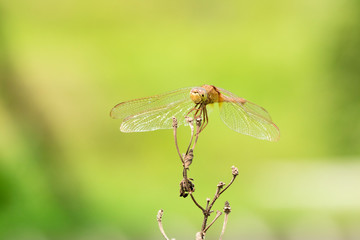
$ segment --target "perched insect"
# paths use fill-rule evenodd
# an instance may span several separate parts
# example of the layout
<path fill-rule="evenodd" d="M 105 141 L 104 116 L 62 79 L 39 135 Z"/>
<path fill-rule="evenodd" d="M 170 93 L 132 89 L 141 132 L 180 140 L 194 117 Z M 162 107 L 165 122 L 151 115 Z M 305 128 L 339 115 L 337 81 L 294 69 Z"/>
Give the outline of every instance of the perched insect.
<path fill-rule="evenodd" d="M 172 117 L 177 117 L 179 125 L 183 124 L 186 125 L 185 117 L 189 116 L 203 119 L 200 131 L 204 129 L 209 121 L 207 109 L 207 105 L 217 103 L 219 103 L 220 111 L 220 115 L 224 123 L 230 128 L 237 132 L 260 139 L 271 141 L 277 141 L 279 137 L 279 129 L 272 121 L 271 117 L 265 109 L 249 101 L 239 97 L 228 91 L 211 85 L 204 85 L 200 87 L 186 88 L 180 89 L 163 94 L 128 101 L 117 104 L 111 111 L 110 116 L 115 119 L 121 119 L 122 123 L 120 129 L 123 132 L 136 132 L 151 131 L 159 129 L 172 129 Z"/>

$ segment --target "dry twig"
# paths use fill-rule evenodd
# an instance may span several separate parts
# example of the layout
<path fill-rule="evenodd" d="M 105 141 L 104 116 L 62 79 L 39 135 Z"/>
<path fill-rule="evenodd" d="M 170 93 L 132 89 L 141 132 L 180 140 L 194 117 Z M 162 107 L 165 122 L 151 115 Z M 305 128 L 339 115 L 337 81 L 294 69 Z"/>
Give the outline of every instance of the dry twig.
<path fill-rule="evenodd" d="M 186 118 L 186 120 L 189 125 L 191 130 L 191 134 L 190 141 L 185 154 L 182 155 L 178 146 L 177 137 L 177 130 L 178 124 L 177 119 L 173 116 L 173 130 L 176 148 L 179 156 L 181 160 L 183 168 L 183 178 L 180 184 L 180 196 L 185 198 L 189 195 L 194 203 L 202 212 L 204 216 L 201 231 L 196 234 L 196 240 L 201 240 L 205 239 L 205 235 L 208 230 L 216 221 L 222 214 L 222 211 L 217 211 L 215 218 L 211 222 L 210 224 L 207 224 L 208 219 L 213 210 L 211 210 L 216 201 L 220 196 L 223 193 L 230 187 L 236 178 L 238 174 L 238 169 L 232 165 L 232 178 L 229 184 L 227 186 L 224 182 L 219 182 L 214 196 L 212 200 L 209 198 L 206 199 L 206 208 L 202 207 L 196 200 L 194 196 L 195 187 L 193 183 L 193 179 L 188 177 L 187 172 L 190 166 L 193 161 L 194 155 L 194 150 L 201 130 L 202 118 L 197 118 L 195 122 L 196 124 L 196 128 L 195 141 L 194 138 L 194 133 L 195 129 L 193 123 L 193 119 L 189 117 Z M 228 215 L 230 212 L 230 206 L 226 200 L 224 211 L 225 215 L 223 227 L 220 237 L 221 239 L 225 231 L 228 219 Z M 161 221 L 163 213 L 163 210 L 160 210 L 157 217 L 159 225 L 160 230 L 164 237 L 168 240 L 163 228 Z"/>
<path fill-rule="evenodd" d="M 222 236 L 223 236 L 225 231 L 228 219 L 228 215 L 230 214 L 231 210 L 231 209 L 230 205 L 228 201 L 225 202 L 224 210 L 223 210 L 225 214 L 223 226 L 221 234 L 219 240 L 222 240 Z"/>
<path fill-rule="evenodd" d="M 158 223 L 160 231 L 166 240 L 169 240 L 169 239 L 165 233 L 164 228 L 163 230 L 162 221 L 163 211 L 162 209 L 158 211 L 157 218 Z M 175 240 L 176 239 L 172 239 L 170 240 Z"/>

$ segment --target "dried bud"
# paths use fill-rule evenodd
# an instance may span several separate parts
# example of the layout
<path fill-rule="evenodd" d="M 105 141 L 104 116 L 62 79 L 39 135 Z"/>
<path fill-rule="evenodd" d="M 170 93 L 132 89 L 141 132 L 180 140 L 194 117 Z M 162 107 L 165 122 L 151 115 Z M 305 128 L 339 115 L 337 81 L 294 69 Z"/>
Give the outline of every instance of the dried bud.
<path fill-rule="evenodd" d="M 185 121 L 188 123 L 191 130 L 192 132 L 194 129 L 193 122 L 193 118 L 187 116 L 186 118 L 185 116 Z"/>
<path fill-rule="evenodd" d="M 224 206 L 224 210 L 225 214 L 229 214 L 231 212 L 231 208 L 228 201 L 226 201 Z"/>
<path fill-rule="evenodd" d="M 176 117 L 172 117 L 173 122 L 172 126 L 174 127 L 172 128 L 177 128 L 178 127 L 178 123 Z"/>
<path fill-rule="evenodd" d="M 184 197 L 185 198 L 187 197 L 189 193 L 191 193 L 195 191 L 194 185 L 190 179 L 183 179 L 180 183 L 180 197 Z"/>
<path fill-rule="evenodd" d="M 163 215 L 163 211 L 161 208 L 158 212 L 157 216 L 157 220 L 160 221 L 161 221 Z"/>
<path fill-rule="evenodd" d="M 237 176 L 239 174 L 238 169 L 237 167 L 233 166 L 232 167 L 232 174 L 233 176 Z"/>
<path fill-rule="evenodd" d="M 196 240 L 203 240 L 205 236 L 205 233 L 197 232 L 196 235 Z"/>
<path fill-rule="evenodd" d="M 196 126 L 199 127 L 201 126 L 202 120 L 201 118 L 197 118 L 196 121 Z"/>
<path fill-rule="evenodd" d="M 190 149 L 188 154 L 184 156 L 184 166 L 187 170 L 188 169 L 192 162 L 194 156 L 193 153 L 193 149 Z"/>
<path fill-rule="evenodd" d="M 180 197 L 182 197 L 186 198 L 188 195 L 188 193 L 186 191 L 186 186 L 184 178 L 180 183 Z"/>
<path fill-rule="evenodd" d="M 190 124 L 194 123 L 193 122 L 193 118 L 187 116 L 186 118 L 185 116 L 185 121 Z"/>
<path fill-rule="evenodd" d="M 225 184 L 224 182 L 219 182 L 217 186 L 219 189 L 222 189 Z"/>

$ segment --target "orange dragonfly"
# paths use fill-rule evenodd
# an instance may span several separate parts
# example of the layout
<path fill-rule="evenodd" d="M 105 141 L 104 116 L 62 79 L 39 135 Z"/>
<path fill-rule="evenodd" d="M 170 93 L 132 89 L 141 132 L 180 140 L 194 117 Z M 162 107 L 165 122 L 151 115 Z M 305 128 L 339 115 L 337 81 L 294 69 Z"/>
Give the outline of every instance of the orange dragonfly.
<path fill-rule="evenodd" d="M 183 88 L 163 94 L 128 101 L 117 104 L 111 111 L 110 116 L 115 119 L 121 119 L 122 123 L 120 129 L 123 132 L 138 132 L 151 131 L 159 129 L 171 129 L 173 122 L 172 117 L 176 117 L 178 121 L 178 125 L 188 125 L 184 117 L 191 116 L 195 119 L 200 117 L 203 121 L 199 131 L 204 129 L 209 121 L 207 109 L 207 105 L 217 103 L 219 103 L 221 118 L 226 125 L 234 131 L 260 139 L 271 141 L 278 141 L 280 133 L 279 129 L 272 121 L 271 117 L 265 109 L 249 101 L 239 97 L 228 91 L 211 85 L 204 85 L 200 87 Z"/>

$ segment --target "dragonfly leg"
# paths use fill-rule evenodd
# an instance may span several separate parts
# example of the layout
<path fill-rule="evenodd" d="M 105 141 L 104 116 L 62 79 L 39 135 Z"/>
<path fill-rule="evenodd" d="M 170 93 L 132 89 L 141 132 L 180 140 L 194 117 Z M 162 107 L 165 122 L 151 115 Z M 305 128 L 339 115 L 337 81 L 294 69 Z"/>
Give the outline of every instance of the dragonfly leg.
<path fill-rule="evenodd" d="M 196 110 L 195 115 L 199 109 L 197 108 L 199 104 L 199 103 L 195 105 L 194 108 L 191 109 L 185 116 L 185 118 L 188 117 L 189 114 L 195 110 Z"/>
<path fill-rule="evenodd" d="M 201 115 L 203 111 L 203 107 L 201 104 L 200 106 L 197 110 L 196 108 L 196 111 L 194 115 L 194 119 L 201 117 Z"/>
<path fill-rule="evenodd" d="M 195 112 L 193 116 L 194 119 L 201 117 L 201 116 L 203 109 L 203 105 L 196 104 L 194 108 L 184 117 L 187 117 L 192 111 L 196 111 Z"/>
<path fill-rule="evenodd" d="M 208 116 L 206 107 L 204 107 L 202 112 L 203 118 L 203 122 L 200 129 L 199 133 L 204 130 L 208 123 Z"/>

